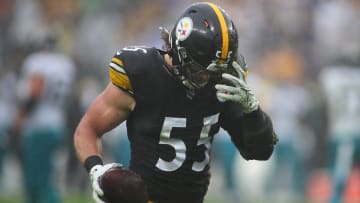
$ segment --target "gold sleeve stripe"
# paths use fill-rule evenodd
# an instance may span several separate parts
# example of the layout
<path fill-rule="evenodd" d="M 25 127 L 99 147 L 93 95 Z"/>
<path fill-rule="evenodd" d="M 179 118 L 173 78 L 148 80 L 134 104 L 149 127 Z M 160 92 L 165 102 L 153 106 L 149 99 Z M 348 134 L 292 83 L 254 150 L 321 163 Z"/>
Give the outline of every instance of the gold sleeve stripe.
<path fill-rule="evenodd" d="M 222 42 L 221 59 L 219 60 L 219 64 L 223 64 L 226 59 L 228 54 L 229 42 L 228 30 L 226 22 L 223 14 L 220 10 L 215 4 L 211 3 L 208 2 L 208 4 L 214 11 L 217 16 L 220 23 L 221 30 L 222 34 Z"/>
<path fill-rule="evenodd" d="M 113 57 L 111 61 L 119 65 L 119 66 L 123 66 L 123 63 L 121 59 L 114 57 Z"/>
<path fill-rule="evenodd" d="M 131 85 L 130 81 L 127 75 L 122 73 L 117 72 L 117 71 L 112 68 L 110 68 L 109 71 L 110 78 L 113 84 L 133 94 L 133 89 Z"/>
<path fill-rule="evenodd" d="M 109 65 L 110 67 L 121 73 L 126 74 L 125 70 L 120 66 L 115 63 L 111 62 Z"/>

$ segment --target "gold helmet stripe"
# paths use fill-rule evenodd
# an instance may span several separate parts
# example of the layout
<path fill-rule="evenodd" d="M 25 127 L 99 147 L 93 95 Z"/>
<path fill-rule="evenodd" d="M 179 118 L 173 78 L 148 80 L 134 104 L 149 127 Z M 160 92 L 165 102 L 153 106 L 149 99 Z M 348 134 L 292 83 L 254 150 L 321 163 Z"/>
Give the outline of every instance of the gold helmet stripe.
<path fill-rule="evenodd" d="M 217 16 L 220 23 L 221 30 L 222 36 L 222 44 L 221 57 L 219 61 L 218 62 L 219 64 L 223 64 L 226 59 L 228 55 L 229 43 L 229 39 L 228 30 L 224 15 L 223 14 L 221 11 L 215 4 L 208 2 L 207 4 L 212 8 Z"/>

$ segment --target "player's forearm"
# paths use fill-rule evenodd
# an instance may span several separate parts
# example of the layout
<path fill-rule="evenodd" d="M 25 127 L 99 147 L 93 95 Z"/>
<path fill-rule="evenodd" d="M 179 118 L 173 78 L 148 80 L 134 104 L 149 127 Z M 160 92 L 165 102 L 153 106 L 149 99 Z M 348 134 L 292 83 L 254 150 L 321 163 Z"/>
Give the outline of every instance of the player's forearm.
<path fill-rule="evenodd" d="M 101 143 L 99 139 L 100 134 L 99 136 L 94 129 L 92 129 L 86 121 L 82 120 L 76 130 L 74 136 L 74 146 L 79 160 L 83 165 L 87 158 L 91 156 L 96 155 L 100 156 L 101 150 Z"/>
<path fill-rule="evenodd" d="M 248 159 L 265 160 L 269 159 L 273 151 L 275 145 L 277 141 L 277 138 L 273 130 L 272 122 L 269 116 L 259 108 L 259 109 L 251 113 L 244 116 L 244 127 L 243 132 L 244 134 L 243 145 L 246 150 L 241 151 L 242 155 Z"/>
<path fill-rule="evenodd" d="M 251 134 L 257 134 L 255 135 L 262 134 L 271 134 L 273 130 L 272 122 L 270 117 L 264 112 L 263 112 L 261 108 L 259 107 L 258 109 L 250 113 L 248 113 L 244 114 L 243 123 L 244 121 L 244 131 Z"/>
<path fill-rule="evenodd" d="M 230 123 L 232 125 L 224 125 L 225 129 L 228 131 L 231 136 L 232 140 L 240 152 L 243 157 L 248 160 L 252 159 L 261 160 L 267 160 L 271 155 L 273 151 L 274 139 L 274 135 L 272 123 L 270 117 L 259 108 L 251 113 L 245 114 L 239 118 L 232 119 Z M 229 114 L 228 117 L 232 117 Z"/>

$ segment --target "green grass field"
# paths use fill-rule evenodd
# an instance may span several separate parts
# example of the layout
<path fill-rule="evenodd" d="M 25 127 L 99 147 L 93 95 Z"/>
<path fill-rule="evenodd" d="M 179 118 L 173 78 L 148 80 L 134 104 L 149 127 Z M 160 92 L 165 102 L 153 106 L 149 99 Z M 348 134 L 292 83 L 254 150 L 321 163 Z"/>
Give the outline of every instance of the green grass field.
<path fill-rule="evenodd" d="M 78 192 L 69 188 L 68 187 L 69 191 L 62 195 L 62 202 L 60 203 L 95 203 L 91 196 L 91 192 L 89 191 Z M 18 192 L 20 193 L 12 194 L 0 193 L 0 203 L 23 203 L 25 202 L 23 196 L 21 192 Z M 206 195 L 204 203 L 229 203 L 224 200 L 224 198 L 225 198 L 223 193 L 218 191 L 214 192 L 213 190 L 212 192 Z M 292 198 L 291 201 L 284 199 L 275 199 L 270 197 L 266 199 L 266 203 L 290 203 L 288 202 L 295 203 L 305 203 L 304 199 L 297 197 L 299 198 Z M 264 199 L 260 200 L 260 199 L 255 200 L 253 199 L 250 200 L 248 199 L 246 200 L 244 199 L 240 202 L 247 203 L 263 203 Z"/>
<path fill-rule="evenodd" d="M 71 194 L 64 196 L 62 203 L 95 203 L 92 199 L 90 194 L 88 195 L 83 195 L 75 194 L 69 195 Z M 6 197 L 0 197 L 0 203 L 24 203 L 24 201 L 21 195 L 10 195 Z M 221 197 L 209 197 L 203 202 L 206 203 L 227 203 L 223 201 Z M 290 202 L 293 203 L 304 203 L 304 201 L 298 200 L 294 200 Z M 261 203 L 264 201 L 246 201 L 246 203 Z M 269 203 L 274 202 L 280 203 L 279 202 L 279 201 L 275 201 L 269 200 Z M 280 201 L 282 203 L 285 201 Z"/>
<path fill-rule="evenodd" d="M 71 194 L 67 195 L 63 198 L 63 203 L 94 203 L 94 202 L 91 197 L 91 195 L 78 195 L 74 194 L 70 195 Z M 0 203 L 24 203 L 24 201 L 21 195 L 19 195 L 13 194 L 15 195 L 11 195 L 4 197 L 0 197 Z M 207 200 L 203 203 L 224 203 L 219 199 L 220 200 L 215 199 Z"/>
<path fill-rule="evenodd" d="M 63 197 L 63 203 L 94 203 L 90 195 L 65 195 L 67 196 Z M 13 195 L 9 195 L 1 197 L 0 198 L 0 203 L 23 203 L 25 202 L 22 196 L 23 195 L 14 194 Z"/>

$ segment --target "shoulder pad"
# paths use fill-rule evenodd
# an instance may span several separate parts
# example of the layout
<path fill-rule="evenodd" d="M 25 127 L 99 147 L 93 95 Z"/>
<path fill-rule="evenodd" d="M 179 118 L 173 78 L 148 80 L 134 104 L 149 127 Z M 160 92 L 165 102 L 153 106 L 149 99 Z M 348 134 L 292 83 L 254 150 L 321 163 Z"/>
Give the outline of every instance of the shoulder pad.
<path fill-rule="evenodd" d="M 133 94 L 133 89 L 132 87 L 128 76 L 127 73 L 124 68 L 124 63 L 122 57 L 121 52 L 118 51 L 112 58 L 110 63 L 109 64 L 109 74 L 111 82 L 116 86 L 130 93 L 131 94 Z"/>
<path fill-rule="evenodd" d="M 123 53 L 134 55 L 143 55 L 148 54 L 151 50 L 152 48 L 144 46 L 129 46 L 125 47 L 120 51 L 116 53 L 120 55 Z"/>

